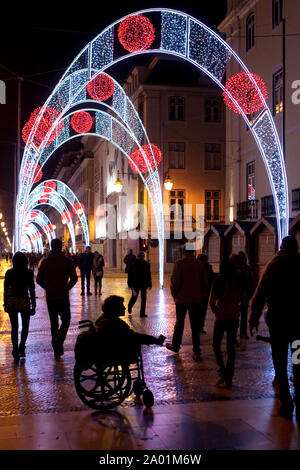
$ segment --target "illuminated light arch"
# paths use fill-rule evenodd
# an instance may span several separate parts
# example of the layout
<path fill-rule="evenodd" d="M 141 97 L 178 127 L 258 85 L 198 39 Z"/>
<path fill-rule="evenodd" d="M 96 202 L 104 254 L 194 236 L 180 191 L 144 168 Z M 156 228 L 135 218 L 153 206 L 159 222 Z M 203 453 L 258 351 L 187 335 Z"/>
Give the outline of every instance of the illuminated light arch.
<path fill-rule="evenodd" d="M 29 197 L 27 201 L 27 210 L 31 210 L 43 204 L 48 205 L 52 207 L 58 211 L 61 216 L 64 212 L 68 210 L 68 209 L 62 197 L 56 191 L 52 191 L 47 202 L 41 204 L 39 201 L 41 193 L 41 188 L 37 187 L 31 192 Z M 68 228 L 70 235 L 72 244 L 72 248 L 75 253 L 76 250 L 75 238 L 75 234 L 74 227 L 72 221 L 68 221 L 66 225 Z"/>
<path fill-rule="evenodd" d="M 42 230 L 46 236 L 48 240 L 49 246 L 51 245 L 51 240 L 55 238 L 55 231 L 47 215 L 43 212 L 34 208 L 34 210 L 30 212 L 35 212 L 37 213 L 35 217 L 31 220 L 29 217 L 27 221 L 25 221 L 25 224 L 31 222 L 40 226 Z M 48 226 L 49 230 L 45 230 Z"/>
<path fill-rule="evenodd" d="M 262 110 L 252 124 L 233 96 L 229 96 L 238 109 L 246 122 L 258 146 L 267 170 L 274 198 L 276 212 L 279 243 L 283 235 L 288 234 L 288 222 L 289 212 L 288 189 L 284 159 L 277 131 L 270 111 L 259 88 L 247 68 L 230 46 L 206 25 L 184 13 L 168 9 L 151 9 L 140 11 L 122 18 L 105 29 L 81 51 L 67 70 L 44 105 L 35 123 L 27 143 L 24 154 L 25 159 L 38 164 L 40 152 L 45 144 L 44 140 L 39 148 L 34 147 L 33 139 L 43 111 L 48 105 L 60 112 L 60 117 L 68 111 L 80 96 L 85 100 L 87 84 L 99 74 L 120 61 L 141 53 L 167 53 L 181 58 L 193 64 L 205 73 L 224 91 L 222 80 L 229 61 L 233 62 L 237 71 L 242 71 L 248 74 L 262 101 L 263 105 Z M 153 43 L 147 50 L 122 54 L 114 44 L 114 34 L 115 30 L 121 22 L 128 18 L 139 14 L 150 16 L 155 19 L 154 24 L 160 24 L 160 38 Z M 19 187 L 17 203 L 17 209 L 20 215 L 20 220 L 16 219 L 16 231 L 15 238 L 17 245 L 21 235 L 23 220 L 23 211 L 32 183 L 32 169 L 28 169 L 26 182 Z M 47 134 L 51 135 L 60 118 L 59 117 Z M 164 227 L 161 219 L 159 223 Z"/>
<path fill-rule="evenodd" d="M 34 247 L 34 251 L 42 253 L 43 252 L 43 248 L 42 237 L 41 233 L 37 228 L 32 222 L 30 222 L 24 233 L 28 236 L 30 241 Z"/>
<path fill-rule="evenodd" d="M 49 186 L 52 190 L 48 193 L 49 197 L 45 204 L 51 205 L 51 202 L 57 200 L 60 205 L 60 213 L 61 215 L 69 210 L 63 201 L 64 198 L 69 204 L 73 208 L 74 204 L 78 207 L 82 207 L 82 205 L 77 197 L 73 191 L 66 184 L 61 181 L 53 179 L 49 179 L 37 186 L 30 194 L 28 199 L 27 208 L 32 209 L 37 205 L 42 204 L 39 202 L 42 194 L 45 194 L 45 187 Z M 77 213 L 80 222 L 82 227 L 85 243 L 87 247 L 90 243 L 89 236 L 89 232 L 88 225 L 86 217 L 84 210 L 82 213 Z M 71 225 L 73 227 L 71 230 L 74 234 L 74 228 L 72 220 L 71 220 L 66 224 L 70 230 Z M 73 249 L 75 252 L 75 237 L 74 240 L 73 245 Z M 54 185 L 57 188 L 54 191 Z"/>
<path fill-rule="evenodd" d="M 97 136 L 107 140 L 118 148 L 128 159 L 131 167 L 135 169 L 135 172 L 139 174 L 148 192 L 152 205 L 155 217 L 162 216 L 160 192 L 158 197 L 158 191 L 153 189 L 159 187 L 159 178 L 157 168 L 152 168 L 150 159 L 148 160 L 146 155 L 139 143 L 122 123 L 112 116 L 103 111 L 88 108 L 83 111 L 94 112 L 96 125 L 95 126 L 95 132 L 88 132 L 83 135 Z M 51 146 L 51 151 L 45 147 L 39 158 L 45 162 L 43 152 L 47 152 L 47 160 L 51 156 L 54 151 L 66 142 L 78 137 L 77 135 L 70 135 L 68 124 L 76 112 L 73 112 L 64 116 L 62 120 L 65 130 L 60 139 L 56 141 L 56 145 Z M 80 203 L 76 196 L 67 185 L 57 180 L 47 180 L 50 181 L 55 181 L 57 185 L 57 193 L 66 198 L 73 208 L 74 202 Z M 138 146 L 145 156 L 144 166 L 144 170 L 148 169 L 148 173 L 146 177 L 140 170 L 135 161 L 131 159 L 131 150 L 134 146 Z M 29 200 L 34 194 L 35 199 L 41 196 L 44 186 L 43 182 L 30 193 Z M 85 214 L 77 214 L 85 231 L 86 221 Z M 88 229 L 86 226 L 86 245 L 88 245 Z M 149 158 L 150 148 L 152 152 L 154 146 L 149 146 L 148 153 Z M 160 261 L 162 256 L 163 263 L 163 249 L 160 252 Z M 52 196 L 56 191 L 51 191 Z M 152 161 L 156 161 L 153 156 Z M 162 234 L 160 231 L 160 238 Z"/>

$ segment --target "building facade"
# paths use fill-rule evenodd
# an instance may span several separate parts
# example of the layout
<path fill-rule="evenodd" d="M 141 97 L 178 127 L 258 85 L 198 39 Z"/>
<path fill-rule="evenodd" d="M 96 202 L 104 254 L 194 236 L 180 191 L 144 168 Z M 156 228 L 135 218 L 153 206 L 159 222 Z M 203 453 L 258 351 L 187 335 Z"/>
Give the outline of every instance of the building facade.
<path fill-rule="evenodd" d="M 261 77 L 265 83 L 268 91 L 267 103 L 271 111 L 284 152 L 289 191 L 290 210 L 289 215 L 293 222 L 292 230 L 300 240 L 297 221 L 300 211 L 300 159 L 298 158 L 300 137 L 300 71 L 297 58 L 300 42 L 298 23 L 300 19 L 300 4 L 291 0 L 230 0 L 228 4 L 227 15 L 219 27 L 220 32 L 225 33 L 227 41 L 251 71 Z M 273 230 L 275 214 L 274 202 L 266 169 L 257 146 L 243 119 L 228 108 L 226 114 L 226 182 L 225 220 L 228 225 L 236 221 L 245 221 L 253 223 L 251 236 L 253 237 L 252 249 L 249 253 L 258 274 L 277 248 L 277 232 Z M 238 72 L 230 63 L 227 70 L 227 79 Z M 255 119 L 257 115 L 253 114 L 250 119 Z"/>

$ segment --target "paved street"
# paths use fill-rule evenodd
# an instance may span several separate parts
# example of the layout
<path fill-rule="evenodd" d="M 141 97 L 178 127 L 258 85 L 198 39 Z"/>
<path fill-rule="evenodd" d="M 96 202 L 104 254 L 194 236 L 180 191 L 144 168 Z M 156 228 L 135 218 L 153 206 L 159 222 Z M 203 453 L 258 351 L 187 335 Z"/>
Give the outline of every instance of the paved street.
<path fill-rule="evenodd" d="M 236 371 L 232 391 L 216 387 L 217 369 L 211 345 L 212 339 L 213 315 L 209 312 L 206 325 L 207 335 L 202 335 L 201 342 L 203 360 L 197 363 L 192 360 L 190 327 L 187 319 L 181 354 L 174 354 L 163 347 L 154 346 L 143 346 L 144 366 L 147 384 L 154 394 L 155 404 L 151 413 L 144 413 L 144 407 L 130 397 L 119 407 L 106 415 L 96 413 L 84 405 L 77 396 L 73 384 L 74 346 L 78 330 L 78 321 L 85 318 L 96 319 L 100 312 L 102 299 L 111 294 L 123 295 L 127 303 L 130 296 L 125 275 L 109 273 L 104 276 L 102 296 L 80 297 L 80 282 L 73 289 L 71 295 L 72 321 L 65 345 L 65 353 L 60 361 L 55 361 L 52 350 L 49 323 L 43 290 L 37 287 L 37 315 L 32 318 L 25 359 L 16 364 L 11 355 L 9 319 L 2 306 L 0 314 L 0 338 L 6 345 L 5 363 L 1 365 L 0 426 L 0 449 L 299 449 L 299 427 L 277 416 L 278 401 L 275 397 L 272 386 L 273 372 L 269 345 L 251 340 L 242 342 L 237 350 Z M 139 300 L 134 308 L 132 316 L 124 317 L 129 325 L 139 331 L 156 335 L 162 334 L 171 339 L 175 316 L 174 307 L 166 281 L 166 289 L 158 289 L 158 280 L 154 279 L 153 289 L 149 292 L 147 310 L 148 318 L 139 318 Z M 2 275 L 7 266 L 1 265 Z M 3 280 L 1 280 L 1 296 L 3 289 Z M 267 332 L 262 324 L 262 334 Z"/>

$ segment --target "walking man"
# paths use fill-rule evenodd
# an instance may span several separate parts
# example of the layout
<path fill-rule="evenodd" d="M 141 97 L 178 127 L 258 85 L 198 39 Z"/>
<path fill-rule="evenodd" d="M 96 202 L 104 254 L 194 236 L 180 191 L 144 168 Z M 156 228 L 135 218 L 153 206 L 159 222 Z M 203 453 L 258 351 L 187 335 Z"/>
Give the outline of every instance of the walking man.
<path fill-rule="evenodd" d="M 288 352 L 290 344 L 292 350 L 298 348 L 300 337 L 299 287 L 300 285 L 300 256 L 298 252 L 298 244 L 296 239 L 291 236 L 287 236 L 282 241 L 280 249 L 268 264 L 262 276 L 254 294 L 252 301 L 252 310 L 249 321 L 251 336 L 253 333 L 253 328 L 258 329 L 259 319 L 262 314 L 265 303 L 267 303 L 268 309 L 268 323 L 273 362 L 278 385 L 281 406 L 278 413 L 288 419 L 292 419 L 294 404 L 290 393 L 288 376 L 287 372 Z M 294 401 L 296 406 L 296 419 L 300 423 L 300 365 L 298 360 L 293 362 L 293 369 L 295 393 Z"/>
<path fill-rule="evenodd" d="M 132 295 L 129 302 L 128 307 L 128 314 L 132 314 L 132 308 L 136 302 L 139 292 L 141 292 L 141 296 L 140 317 L 147 317 L 146 313 L 146 309 L 147 289 L 152 289 L 152 282 L 149 262 L 145 261 L 145 256 L 144 252 L 140 252 L 137 258 L 131 267 L 128 276 L 128 285 L 132 290 Z"/>
<path fill-rule="evenodd" d="M 70 314 L 69 291 L 76 283 L 78 278 L 73 263 L 66 257 L 62 251 L 62 242 L 58 238 L 51 241 L 51 251 L 48 256 L 41 264 L 38 273 L 36 281 L 40 286 L 46 290 L 46 298 L 51 327 L 52 345 L 55 355 L 59 356 L 64 354 L 63 344 L 67 334 L 70 323 Z M 59 328 L 59 315 L 61 319 L 61 324 Z"/>
<path fill-rule="evenodd" d="M 194 251 L 185 249 L 183 259 L 176 262 L 171 278 L 171 293 L 176 305 L 176 322 L 174 328 L 172 343 L 167 343 L 166 348 L 174 352 L 179 352 L 183 336 L 185 317 L 188 310 L 192 333 L 193 353 L 192 357 L 195 361 L 199 360 L 201 355 L 200 344 L 200 334 L 201 322 L 200 309 L 202 297 L 207 295 L 208 287 L 208 283 L 204 265 L 196 260 Z"/>
<path fill-rule="evenodd" d="M 91 251 L 91 247 L 87 245 L 85 252 L 79 255 L 78 266 L 80 270 L 81 278 L 81 296 L 83 296 L 85 292 L 85 280 L 86 278 L 87 295 L 92 295 L 91 291 L 90 290 L 90 285 L 91 271 L 93 267 L 93 254 Z"/>

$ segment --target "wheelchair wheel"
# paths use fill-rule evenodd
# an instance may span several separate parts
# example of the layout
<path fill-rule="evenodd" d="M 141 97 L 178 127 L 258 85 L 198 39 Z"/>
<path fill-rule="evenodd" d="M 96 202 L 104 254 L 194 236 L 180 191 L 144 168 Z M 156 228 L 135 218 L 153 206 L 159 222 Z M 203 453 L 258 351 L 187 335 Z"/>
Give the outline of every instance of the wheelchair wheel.
<path fill-rule="evenodd" d="M 154 404 L 154 397 L 152 392 L 148 389 L 147 389 L 142 393 L 143 401 L 144 405 L 148 408 L 152 407 Z"/>
<path fill-rule="evenodd" d="M 74 369 L 74 379 L 76 392 L 83 403 L 94 409 L 102 411 L 111 409 L 121 404 L 130 393 L 131 385 L 131 379 L 130 372 L 126 364 L 114 364 L 100 365 L 92 364 L 88 369 L 84 369 L 80 364 L 76 363 Z"/>

